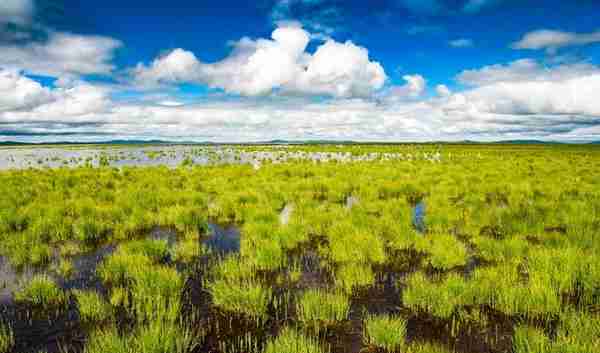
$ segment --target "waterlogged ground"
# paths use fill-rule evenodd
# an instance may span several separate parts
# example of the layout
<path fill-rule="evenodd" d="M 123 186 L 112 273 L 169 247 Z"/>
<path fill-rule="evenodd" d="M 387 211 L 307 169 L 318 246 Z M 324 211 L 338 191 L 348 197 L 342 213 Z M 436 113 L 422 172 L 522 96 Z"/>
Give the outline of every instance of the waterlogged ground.
<path fill-rule="evenodd" d="M 80 146 L 26 147 L 14 147 L 0 148 L 0 170 L 13 169 L 74 167 L 90 165 L 95 167 L 100 165 L 117 167 L 128 166 L 165 166 L 173 168 L 185 164 L 207 165 L 222 164 L 250 164 L 258 168 L 263 163 L 279 163 L 298 160 L 321 162 L 339 161 L 344 162 L 363 161 L 381 159 L 426 159 L 437 160 L 441 157 L 438 151 L 408 151 L 404 153 L 376 152 L 353 154 L 344 150 L 343 146 L 338 146 L 325 151 L 315 151 L 295 150 L 289 146 L 268 146 L 254 149 L 223 146 L 175 146 L 98 146 L 94 147 Z"/>
<path fill-rule="evenodd" d="M 0 179 L 0 257 L 0 352 L 216 352 L 220 353 L 357 352 L 473 353 L 600 352 L 600 156 L 594 147 L 522 146 L 406 146 L 205 147 L 169 146 L 75 150 L 83 160 L 69 165 L 50 158 L 34 165 L 13 160 Z M 72 153 L 55 147 L 26 153 Z"/>

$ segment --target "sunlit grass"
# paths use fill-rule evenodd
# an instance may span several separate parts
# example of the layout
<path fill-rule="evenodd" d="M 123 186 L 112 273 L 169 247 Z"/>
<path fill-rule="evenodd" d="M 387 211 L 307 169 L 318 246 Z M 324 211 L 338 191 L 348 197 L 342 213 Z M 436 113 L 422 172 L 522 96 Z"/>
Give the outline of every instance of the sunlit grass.
<path fill-rule="evenodd" d="M 58 287 L 54 280 L 45 275 L 38 275 L 29 280 L 25 287 L 15 293 L 15 300 L 18 302 L 33 306 L 34 307 L 44 309 L 58 309 L 65 306 L 67 302 L 67 296 L 60 287 Z"/>
<path fill-rule="evenodd" d="M 330 349 L 326 349 L 321 346 L 318 341 L 313 338 L 304 335 L 290 328 L 285 328 L 277 337 L 267 343 L 264 353 L 328 353 Z"/>
<path fill-rule="evenodd" d="M 343 294 L 327 292 L 319 290 L 309 290 L 302 295 L 297 304 L 297 309 L 299 320 L 307 326 L 318 328 L 325 327 L 336 324 L 347 319 L 349 312 L 349 301 L 347 296 Z"/>
<path fill-rule="evenodd" d="M 73 292 L 78 306 L 79 316 L 82 322 L 90 324 L 99 324 L 108 321 L 112 316 L 112 309 L 108 303 L 104 300 L 98 292 L 94 291 L 85 291 L 77 290 Z"/>
<path fill-rule="evenodd" d="M 365 319 L 364 340 L 367 344 L 384 349 L 388 352 L 401 352 L 405 346 L 407 321 L 399 317 L 395 317 L 386 315 L 380 316 L 369 316 Z"/>
<path fill-rule="evenodd" d="M 271 289 L 258 283 L 248 282 L 229 282 L 222 280 L 218 280 L 209 284 L 209 290 L 212 296 L 213 302 L 216 306 L 228 311 L 235 313 L 243 314 L 260 322 L 266 320 L 268 306 L 272 298 L 272 293 Z"/>
<path fill-rule="evenodd" d="M 0 323 L 0 353 L 7 353 L 11 351 L 15 343 L 14 339 L 14 335 L 12 330 L 11 327 L 1 322 Z"/>

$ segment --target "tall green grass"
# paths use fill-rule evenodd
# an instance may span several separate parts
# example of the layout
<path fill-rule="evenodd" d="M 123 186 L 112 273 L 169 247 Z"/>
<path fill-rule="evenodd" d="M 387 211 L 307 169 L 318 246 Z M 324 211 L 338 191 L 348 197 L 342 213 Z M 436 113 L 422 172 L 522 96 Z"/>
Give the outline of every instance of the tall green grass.
<path fill-rule="evenodd" d="M 220 280 L 209 284 L 209 290 L 212 296 L 213 302 L 215 305 L 225 310 L 236 313 L 244 314 L 260 322 L 267 320 L 267 314 L 268 306 L 272 299 L 272 290 L 258 283 L 248 282 L 234 283 L 230 283 Z"/>
<path fill-rule="evenodd" d="M 79 316 L 82 322 L 89 324 L 98 324 L 106 322 L 112 318 L 112 309 L 108 303 L 104 300 L 98 292 L 94 291 L 89 291 L 75 290 L 73 292 L 78 306 Z"/>
<path fill-rule="evenodd" d="M 290 328 L 284 328 L 276 338 L 268 342 L 263 352 L 264 353 L 326 353 L 330 351 L 328 348 L 323 348 L 318 341 L 313 338 L 308 337 Z"/>
<path fill-rule="evenodd" d="M 14 293 L 15 297 L 15 301 L 32 306 L 36 308 L 47 309 L 57 309 L 64 308 L 67 303 L 67 296 L 59 286 L 55 282 L 53 279 L 45 275 L 37 275 L 28 281 L 23 288 Z"/>
<path fill-rule="evenodd" d="M 308 290 L 300 297 L 297 303 L 297 312 L 299 320 L 304 324 L 310 327 L 319 328 L 324 328 L 341 322 L 347 320 L 350 306 L 348 297 L 344 294 L 328 292 L 321 290 Z"/>
<path fill-rule="evenodd" d="M 14 339 L 14 335 L 12 330 L 10 326 L 4 324 L 4 323 L 0 322 L 0 353 L 7 353 L 11 351 L 15 343 Z"/>
<path fill-rule="evenodd" d="M 404 350 L 406 343 L 406 329 L 407 321 L 399 317 L 395 317 L 387 315 L 375 316 L 370 315 L 365 318 L 363 340 L 369 345 L 383 349 L 387 352 L 400 352 Z"/>

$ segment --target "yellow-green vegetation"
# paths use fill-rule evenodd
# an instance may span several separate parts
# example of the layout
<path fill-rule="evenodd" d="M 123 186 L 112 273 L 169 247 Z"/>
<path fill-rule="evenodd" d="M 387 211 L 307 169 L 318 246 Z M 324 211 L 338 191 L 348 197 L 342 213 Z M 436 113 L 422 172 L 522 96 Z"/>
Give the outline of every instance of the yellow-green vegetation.
<path fill-rule="evenodd" d="M 274 340 L 269 341 L 263 353 L 326 353 L 330 351 L 322 347 L 316 339 L 306 336 L 290 328 L 285 328 Z"/>
<path fill-rule="evenodd" d="M 369 345 L 384 349 L 388 352 L 401 352 L 405 346 L 406 336 L 406 328 L 407 322 L 403 318 L 386 315 L 382 315 L 380 316 L 369 316 L 365 319 L 364 326 L 364 339 Z"/>
<path fill-rule="evenodd" d="M 121 334 L 114 328 L 110 328 L 93 331 L 91 336 L 84 350 L 85 353 L 103 353 L 107 352 L 126 353 L 182 353 L 191 352 L 195 346 L 194 341 L 190 334 L 190 331 L 171 322 L 166 322 L 154 321 L 146 325 L 143 325 L 131 334 Z"/>
<path fill-rule="evenodd" d="M 85 351 L 144 352 L 190 352 L 197 343 L 200 351 L 235 352 L 326 352 L 341 345 L 333 339 L 347 336 L 375 350 L 418 352 L 451 352 L 458 338 L 476 341 L 485 352 L 598 352 L 600 289 L 600 149 L 593 146 L 453 145 L 197 146 L 187 148 L 179 167 L 110 167 L 118 154 L 106 147 L 91 162 L 69 167 L 1 171 L 0 179 L 0 255 L 16 273 L 49 273 L 24 282 L 13 298 L 20 307 L 63 308 L 73 298 L 88 334 Z M 449 337 L 442 343 L 437 335 L 405 343 L 406 323 L 401 317 L 380 314 L 398 312 L 419 324 L 429 319 Z M 102 249 L 90 286 L 81 291 L 63 290 L 59 285 L 71 279 L 80 280 L 79 262 Z M 171 157 L 171 152 L 155 148 L 141 157 L 158 163 Z M 417 204 L 424 205 L 424 228 L 415 227 L 413 216 Z M 215 226 L 239 231 L 239 236 L 211 234 Z M 215 164 L 197 165 L 197 157 L 205 157 Z M 168 231 L 168 240 L 157 240 L 162 234 Z M 349 331 L 363 324 L 364 332 Z"/>
<path fill-rule="evenodd" d="M 67 304 L 67 297 L 63 290 L 59 287 L 57 285 L 53 279 L 45 275 L 37 275 L 28 281 L 23 288 L 15 293 L 15 301 L 32 306 L 36 308 L 47 309 L 59 309 Z"/>
<path fill-rule="evenodd" d="M 228 282 L 223 280 L 219 280 L 209 284 L 209 288 L 215 305 L 225 310 L 236 313 L 244 314 L 259 321 L 267 319 L 267 311 L 272 295 L 271 289 L 255 282 Z"/>
<path fill-rule="evenodd" d="M 0 322 L 0 353 L 7 353 L 11 351 L 14 345 L 14 337 L 12 329 L 7 325 L 3 324 L 5 323 Z"/>
<path fill-rule="evenodd" d="M 408 286 L 403 293 L 403 301 L 405 305 L 417 311 L 426 311 L 437 317 L 445 319 L 449 319 L 460 305 L 472 304 L 468 297 L 468 285 L 464 278 L 456 274 L 452 274 L 443 280 L 434 282 L 429 280 L 423 273 L 416 273 L 407 280 Z"/>
<path fill-rule="evenodd" d="M 430 254 L 430 256 L 427 261 L 435 270 L 448 270 L 460 266 L 464 266 L 467 262 L 467 251 L 465 245 L 454 237 L 449 235 L 439 235 L 435 234 L 420 243 L 417 249 Z"/>
<path fill-rule="evenodd" d="M 337 286 L 344 290 L 347 293 L 351 294 L 356 287 L 368 287 L 374 283 L 374 273 L 369 265 L 351 264 L 345 264 L 337 272 L 335 281 Z"/>
<path fill-rule="evenodd" d="M 299 320 L 309 327 L 319 328 L 334 325 L 348 318 L 349 310 L 349 301 L 346 295 L 339 293 L 334 293 L 317 290 L 309 290 L 303 294 L 298 303 L 297 308 Z"/>
<path fill-rule="evenodd" d="M 421 344 L 419 343 L 415 343 L 417 344 L 413 344 L 408 348 L 407 352 L 410 353 L 453 353 L 453 351 L 447 348 L 440 345 L 428 343 Z"/>
<path fill-rule="evenodd" d="M 177 317 L 180 309 L 181 291 L 183 287 L 183 280 L 181 276 L 174 268 L 161 264 L 168 253 L 166 241 L 152 240 L 128 242 L 122 245 L 100 265 L 98 272 L 100 277 L 111 289 L 111 304 L 123 307 L 131 315 L 141 322 L 150 321 L 160 318 L 167 318 L 172 321 Z"/>
<path fill-rule="evenodd" d="M 71 277 L 74 271 L 74 267 L 72 261 L 68 259 L 61 259 L 61 260 L 56 269 L 57 273 L 62 276 L 62 277 L 67 278 Z"/>
<path fill-rule="evenodd" d="M 80 320 L 84 323 L 91 324 L 99 324 L 108 321 L 112 315 L 112 309 L 108 303 L 101 296 L 97 291 L 88 291 L 76 290 L 74 292 L 75 298 L 77 302 Z"/>

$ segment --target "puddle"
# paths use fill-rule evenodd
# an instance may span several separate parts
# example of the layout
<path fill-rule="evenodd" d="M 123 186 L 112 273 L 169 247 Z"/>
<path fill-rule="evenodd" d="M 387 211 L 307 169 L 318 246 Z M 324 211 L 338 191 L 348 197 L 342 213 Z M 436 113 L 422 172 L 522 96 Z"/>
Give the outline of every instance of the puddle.
<path fill-rule="evenodd" d="M 238 228 L 234 226 L 223 226 L 209 222 L 208 226 L 209 230 L 209 234 L 208 237 L 201 238 L 201 242 L 211 250 L 214 254 L 225 255 L 234 252 L 239 252 L 240 248 L 240 232 Z"/>
<path fill-rule="evenodd" d="M 413 209 L 413 215 L 412 219 L 414 228 L 420 233 L 425 233 L 426 229 L 425 220 L 426 208 L 425 201 L 421 201 L 415 205 Z"/>
<path fill-rule="evenodd" d="M 96 268 L 103 260 L 115 250 L 116 246 L 114 245 L 105 245 L 96 250 L 83 254 L 77 255 L 72 258 L 74 273 L 67 278 L 63 278 L 59 277 L 57 281 L 60 286 L 65 290 L 76 289 L 95 289 L 101 292 L 104 292 L 104 288 L 100 280 L 96 274 Z"/>
<path fill-rule="evenodd" d="M 12 169 L 73 167 L 89 165 L 96 167 L 101 166 L 121 167 L 126 166 L 166 166 L 172 169 L 181 165 L 201 165 L 244 164 L 249 165 L 256 170 L 261 169 L 262 164 L 273 163 L 281 163 L 293 161 L 309 161 L 322 163 L 331 162 L 367 162 L 381 160 L 403 160 L 407 161 L 424 160 L 430 160 L 431 156 L 427 152 L 405 155 L 401 153 L 368 153 L 356 155 L 346 152 L 316 152 L 291 151 L 285 146 L 274 147 L 267 151 L 250 151 L 237 149 L 226 146 L 165 145 L 161 146 L 105 146 L 99 147 L 82 145 L 65 147 L 44 147 L 46 146 L 0 148 L 0 170 Z"/>
<path fill-rule="evenodd" d="M 20 283 L 26 282 L 34 276 L 36 272 L 33 268 L 27 267 L 19 271 L 14 268 L 6 257 L 0 255 L 0 307 L 12 303 L 13 296 L 13 292 L 19 289 Z"/>

